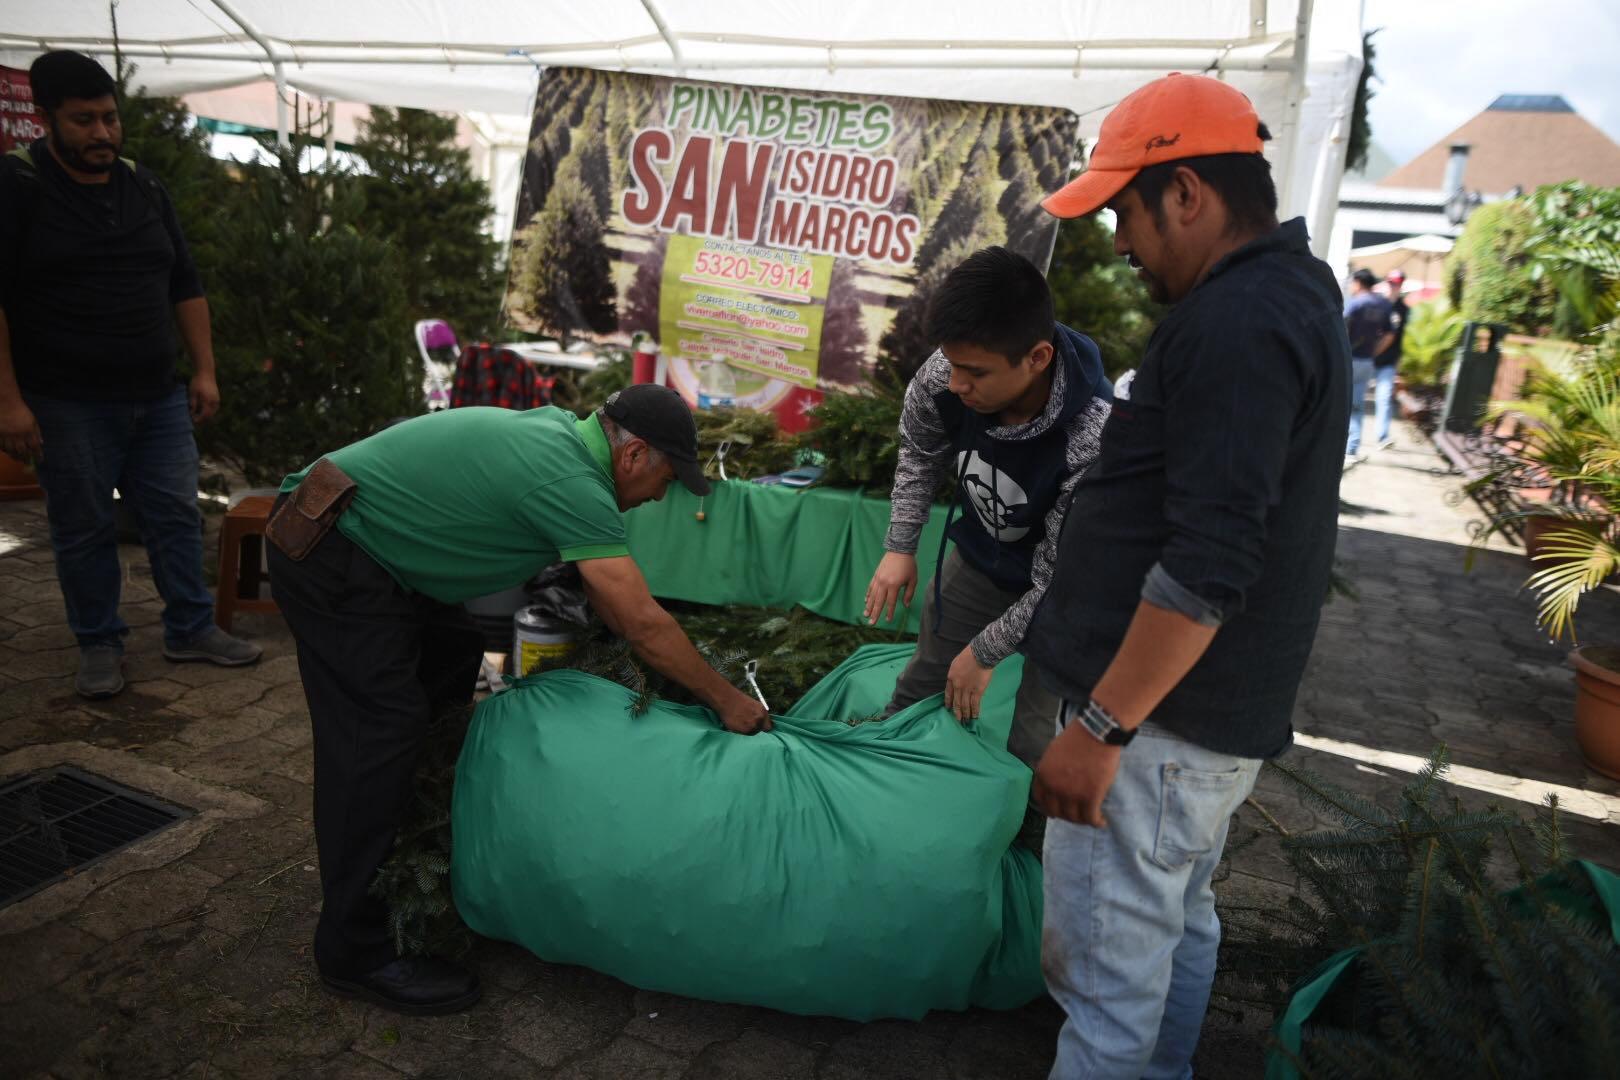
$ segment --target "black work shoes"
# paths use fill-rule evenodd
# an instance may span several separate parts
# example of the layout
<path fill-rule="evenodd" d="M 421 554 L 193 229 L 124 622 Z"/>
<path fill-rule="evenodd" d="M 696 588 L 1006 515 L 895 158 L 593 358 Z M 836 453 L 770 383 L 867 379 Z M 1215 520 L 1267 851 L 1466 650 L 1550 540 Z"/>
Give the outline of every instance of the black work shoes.
<path fill-rule="evenodd" d="M 481 987 L 475 974 L 450 962 L 430 957 L 407 957 L 398 959 L 365 975 L 343 980 L 323 973 L 322 981 L 329 991 L 340 996 L 362 1000 L 405 1015 L 437 1015 L 461 1011 L 474 1005 L 481 997 Z"/>

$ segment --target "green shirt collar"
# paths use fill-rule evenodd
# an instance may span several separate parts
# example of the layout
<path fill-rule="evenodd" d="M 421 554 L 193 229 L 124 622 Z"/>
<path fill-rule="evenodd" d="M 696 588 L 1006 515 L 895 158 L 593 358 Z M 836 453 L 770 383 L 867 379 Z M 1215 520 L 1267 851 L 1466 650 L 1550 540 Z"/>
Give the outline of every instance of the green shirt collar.
<path fill-rule="evenodd" d="M 586 420 L 576 420 L 576 429 L 586 446 L 591 456 L 609 482 L 613 481 L 612 459 L 610 445 L 601 425 L 599 413 L 593 412 Z"/>

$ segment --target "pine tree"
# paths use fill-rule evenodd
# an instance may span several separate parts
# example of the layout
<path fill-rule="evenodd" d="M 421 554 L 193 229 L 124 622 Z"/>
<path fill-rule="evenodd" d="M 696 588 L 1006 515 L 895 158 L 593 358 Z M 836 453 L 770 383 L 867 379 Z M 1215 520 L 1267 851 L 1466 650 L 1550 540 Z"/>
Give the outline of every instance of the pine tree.
<path fill-rule="evenodd" d="M 1106 370 L 1113 376 L 1137 365 L 1162 308 L 1150 300 L 1140 278 L 1112 251 L 1113 237 L 1107 227 L 1094 216 L 1060 222 L 1048 274 L 1057 320 L 1091 337 L 1099 345 Z"/>
<path fill-rule="evenodd" d="M 520 310 L 534 318 L 544 330 L 561 334 L 584 332 L 607 333 L 616 326 L 616 295 L 595 198 L 576 177 L 564 175 L 554 184 L 541 213 L 515 238 L 518 246 L 514 256 L 513 295 Z"/>
<path fill-rule="evenodd" d="M 640 256 L 620 308 L 619 329 L 625 333 L 644 332 L 656 337 L 659 331 L 661 292 L 663 267 L 669 235 L 660 231 L 654 233 L 650 248 Z"/>
<path fill-rule="evenodd" d="M 819 379 L 832 384 L 852 387 L 864 383 L 869 362 L 868 341 L 864 320 L 864 307 L 857 281 L 858 267 L 853 261 L 839 259 L 834 261 L 824 308 L 819 355 Z"/>
<path fill-rule="evenodd" d="M 1620 954 L 1602 901 L 1586 871 L 1570 860 L 1558 827 L 1555 797 L 1529 822 L 1496 806 L 1471 812 L 1441 794 L 1447 759 L 1442 746 L 1391 808 L 1372 802 L 1302 769 L 1269 765 L 1296 785 L 1319 812 L 1341 823 L 1341 828 L 1284 839 L 1284 852 L 1301 885 L 1281 908 L 1221 907 L 1224 939 L 1216 999 L 1282 1006 L 1304 976 L 1347 947 L 1361 950 L 1306 1023 L 1298 1050 L 1278 1047 L 1304 1077 L 1353 1078 L 1460 1076 L 1531 1077 L 1615 1075 L 1620 1047 Z M 1503 869 L 1520 884 L 1511 892 L 1500 892 Z"/>
<path fill-rule="evenodd" d="M 485 229 L 492 212 L 488 185 L 473 173 L 467 151 L 455 144 L 456 120 L 430 112 L 376 107 L 361 128 L 355 150 L 368 169 L 358 180 L 365 212 L 357 224 L 365 233 L 389 241 L 401 254 L 402 285 L 411 313 L 418 318 L 441 317 L 450 322 L 464 342 L 489 338 L 498 324 L 502 281 L 497 269 L 500 246 Z"/>
<path fill-rule="evenodd" d="M 340 175 L 300 172 L 297 147 L 279 151 L 274 164 L 243 166 L 237 196 L 218 209 L 222 218 L 220 256 L 210 294 L 216 357 L 224 404 L 213 422 L 198 429 L 202 450 L 235 465 L 252 485 L 274 482 L 326 452 L 372 434 L 393 418 L 415 414 L 421 407 L 421 361 L 413 346 L 399 257 L 387 240 L 359 233 L 354 224 L 364 211 L 358 191 Z"/>
<path fill-rule="evenodd" d="M 601 101 L 592 104 L 587 111 L 582 132 L 572 151 L 571 163 L 577 162 L 577 176 L 594 198 L 599 220 L 605 223 L 610 220 L 615 202 L 607 139 L 605 107 Z"/>

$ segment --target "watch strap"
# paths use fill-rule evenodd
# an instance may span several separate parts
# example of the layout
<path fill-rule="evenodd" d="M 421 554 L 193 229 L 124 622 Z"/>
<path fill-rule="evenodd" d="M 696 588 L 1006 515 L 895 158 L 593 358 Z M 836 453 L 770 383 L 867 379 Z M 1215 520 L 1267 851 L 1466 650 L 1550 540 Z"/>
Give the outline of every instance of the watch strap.
<path fill-rule="evenodd" d="M 1077 722 L 1099 741 L 1105 744 L 1122 747 L 1129 744 L 1136 735 L 1136 729 L 1127 730 L 1120 726 L 1111 713 L 1093 699 L 1089 699 L 1084 706 L 1066 700 L 1063 705 L 1065 728 L 1069 722 Z"/>

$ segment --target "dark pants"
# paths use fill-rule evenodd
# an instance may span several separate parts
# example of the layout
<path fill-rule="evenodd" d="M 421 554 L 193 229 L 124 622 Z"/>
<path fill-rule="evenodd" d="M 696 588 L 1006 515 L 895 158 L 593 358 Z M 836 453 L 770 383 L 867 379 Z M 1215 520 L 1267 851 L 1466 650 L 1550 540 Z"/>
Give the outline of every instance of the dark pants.
<path fill-rule="evenodd" d="M 1023 594 L 1003 589 L 967 563 L 953 547 L 941 569 L 943 612 L 938 631 L 934 629 L 935 598 L 931 584 L 927 586 L 922 616 L 922 627 L 914 657 L 902 672 L 884 716 L 889 716 L 928 696 L 943 692 L 950 664 L 986 626 L 998 618 Z M 1034 770 L 1055 734 L 1059 700 L 1043 686 L 1033 663 L 1027 660 L 1017 696 L 1007 750 Z"/>
<path fill-rule="evenodd" d="M 24 396 L 41 430 L 45 450 L 37 472 L 46 497 L 50 535 L 69 625 L 81 647 L 120 643 L 128 628 L 118 613 L 123 572 L 117 548 L 113 494 L 115 487 L 137 518 L 156 586 L 165 603 L 162 619 L 166 643 L 179 644 L 213 624 L 213 599 L 202 573 L 202 522 L 197 505 L 198 457 L 186 391 L 178 385 L 169 394 L 149 402 L 103 402 L 63 400 L 29 393 Z"/>
<path fill-rule="evenodd" d="M 315 936 L 315 959 L 322 973 L 340 977 L 365 974 L 396 957 L 383 904 L 367 893 L 378 868 L 389 856 L 413 795 L 415 774 L 430 719 L 438 712 L 470 700 L 483 650 L 483 637 L 463 608 L 449 606 L 406 591 L 376 561 L 334 528 L 302 562 L 293 562 L 271 544 L 268 555 L 273 594 L 295 637 L 300 672 L 312 720 L 314 751 L 314 820 L 324 901 Z"/>

